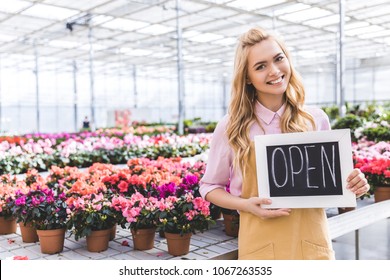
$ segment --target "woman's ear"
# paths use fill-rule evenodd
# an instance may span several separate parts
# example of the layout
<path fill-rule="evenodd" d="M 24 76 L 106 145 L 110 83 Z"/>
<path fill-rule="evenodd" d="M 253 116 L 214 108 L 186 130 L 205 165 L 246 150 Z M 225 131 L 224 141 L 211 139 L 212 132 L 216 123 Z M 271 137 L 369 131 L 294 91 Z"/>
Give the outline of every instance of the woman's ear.
<path fill-rule="evenodd" d="M 246 79 L 246 83 L 249 85 L 252 84 L 248 76 Z"/>

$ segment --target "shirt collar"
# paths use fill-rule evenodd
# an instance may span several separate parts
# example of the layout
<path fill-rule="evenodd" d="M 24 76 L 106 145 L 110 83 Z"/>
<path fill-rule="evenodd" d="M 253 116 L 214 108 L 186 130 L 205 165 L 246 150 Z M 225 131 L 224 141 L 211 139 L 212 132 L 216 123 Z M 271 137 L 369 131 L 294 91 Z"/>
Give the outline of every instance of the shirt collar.
<path fill-rule="evenodd" d="M 266 123 L 268 126 L 277 114 L 280 118 L 282 116 L 285 110 L 286 104 L 284 103 L 275 113 L 264 106 L 258 101 L 256 101 L 255 110 L 256 115 L 265 123 Z"/>

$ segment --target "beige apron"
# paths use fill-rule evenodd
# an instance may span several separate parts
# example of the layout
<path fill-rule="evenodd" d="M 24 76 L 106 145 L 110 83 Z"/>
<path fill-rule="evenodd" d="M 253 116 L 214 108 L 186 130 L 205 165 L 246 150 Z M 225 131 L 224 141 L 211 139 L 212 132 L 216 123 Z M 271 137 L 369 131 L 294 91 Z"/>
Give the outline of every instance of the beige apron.
<path fill-rule="evenodd" d="M 260 259 L 265 260 L 273 260 L 273 259 L 286 260 L 334 259 L 334 252 L 328 236 L 327 219 L 324 209 L 314 208 L 312 209 L 292 209 L 290 215 L 276 218 L 264 219 L 258 217 L 252 214 L 245 212 L 240 213 L 240 225 L 238 245 L 239 251 L 239 259 L 246 260 Z M 241 197 L 246 198 L 258 196 L 255 153 L 254 150 L 254 143 L 252 142 L 248 162 L 243 180 L 242 191 Z"/>

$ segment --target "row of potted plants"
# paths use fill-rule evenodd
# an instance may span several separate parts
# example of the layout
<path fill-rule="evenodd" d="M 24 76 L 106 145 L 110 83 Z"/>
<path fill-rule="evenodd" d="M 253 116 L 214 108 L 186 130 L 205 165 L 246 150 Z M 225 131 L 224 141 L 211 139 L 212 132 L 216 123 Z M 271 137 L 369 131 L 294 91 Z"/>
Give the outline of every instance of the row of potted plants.
<path fill-rule="evenodd" d="M 90 166 L 96 162 L 116 164 L 125 164 L 128 159 L 138 157 L 147 157 L 155 160 L 159 156 L 168 157 L 190 157 L 201 153 L 209 147 L 210 134 L 180 136 L 172 134 L 167 134 L 155 136 L 136 136 L 129 134 L 122 139 L 115 137 L 91 137 L 83 139 L 69 139 L 56 146 L 52 144 L 56 141 L 48 139 L 35 141 L 31 139 L 26 143 L 19 145 L 15 143 L 11 144 L 5 141 L 0 144 L 0 174 L 16 174 L 25 173 L 30 169 L 36 169 L 40 171 L 46 171 L 53 165 L 61 167 L 69 166 L 84 167 Z"/>
<path fill-rule="evenodd" d="M 353 144 L 354 164 L 355 168 L 359 168 L 365 175 L 370 185 L 370 191 L 363 197 L 369 197 L 374 194 L 375 201 L 378 202 L 384 200 L 390 199 L 390 143 L 383 141 L 376 143 L 373 141 L 366 141 L 362 140 Z"/>
<path fill-rule="evenodd" d="M 179 159 L 163 159 L 158 160 L 140 159 L 129 160 L 128 169 L 116 169 L 111 165 L 96 164 L 85 172 L 81 172 L 75 168 L 61 168 L 53 167 L 48 178 L 43 178 L 35 171 L 30 171 L 24 180 L 19 180 L 7 175 L 1 176 L 0 217 L 5 218 L 14 218 L 24 226 L 30 225 L 38 230 L 38 236 L 45 230 L 57 230 L 67 228 L 74 236 L 76 240 L 83 237 L 89 238 L 94 232 L 102 230 L 109 234 L 113 226 L 117 224 L 123 228 L 129 228 L 133 233 L 133 241 L 136 242 L 139 230 L 150 230 L 153 238 L 156 230 L 184 236 L 207 229 L 213 221 L 210 216 L 209 203 L 198 196 L 198 181 L 204 170 L 204 164 L 200 163 L 190 166 Z M 150 245 L 146 247 L 135 245 L 135 249 L 150 249 Z M 106 245 L 96 250 L 106 250 L 109 243 L 106 237 Z M 171 252 L 174 256 L 178 252 Z M 49 253 L 55 253 L 57 249 Z"/>
<path fill-rule="evenodd" d="M 390 103 L 380 106 L 375 104 L 367 105 L 365 108 L 360 105 L 353 106 L 349 108 L 346 115 L 342 117 L 338 116 L 332 123 L 332 128 L 335 129 L 349 128 L 351 131 L 351 138 L 354 143 L 360 140 L 366 141 L 365 140 L 378 142 L 383 141 L 390 141 Z"/>

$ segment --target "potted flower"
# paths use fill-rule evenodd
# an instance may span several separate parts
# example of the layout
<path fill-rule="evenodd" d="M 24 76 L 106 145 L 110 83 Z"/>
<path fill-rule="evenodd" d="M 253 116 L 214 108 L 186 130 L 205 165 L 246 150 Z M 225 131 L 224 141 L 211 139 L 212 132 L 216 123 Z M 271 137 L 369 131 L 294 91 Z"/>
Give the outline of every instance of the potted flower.
<path fill-rule="evenodd" d="M 157 227 L 165 232 L 165 237 L 167 238 L 168 252 L 172 255 L 177 256 L 187 254 L 189 251 L 190 239 L 193 233 L 200 231 L 202 232 L 208 228 L 210 224 L 215 223 L 210 216 L 210 211 L 209 207 L 210 203 L 199 197 L 194 198 L 191 192 L 186 194 L 178 198 L 175 196 L 170 196 L 159 201 L 158 206 L 159 207 L 158 214 Z"/>
<path fill-rule="evenodd" d="M 375 157 L 371 158 L 355 157 L 355 167 L 360 169 L 365 175 L 371 187 L 370 192 L 372 194 L 374 194 L 375 202 L 379 202 L 385 200 L 390 199 L 390 159 L 383 157 Z"/>
<path fill-rule="evenodd" d="M 39 238 L 42 253 L 52 254 L 60 252 L 63 250 L 67 215 L 67 206 L 65 193 L 42 186 L 44 187 L 37 186 L 36 189 L 30 189 L 26 194 L 19 190 L 15 195 L 15 199 L 12 204 L 12 210 L 18 221 L 25 225 L 31 225 L 37 230 L 37 234 Z"/>
<path fill-rule="evenodd" d="M 15 186 L 16 182 L 16 177 L 13 178 L 9 175 L 2 175 L 0 178 L 0 235 L 15 233 L 16 231 L 16 220 L 14 216 L 13 218 L 11 206 L 10 207 L 9 202 L 14 200 L 16 190 Z"/>
<path fill-rule="evenodd" d="M 67 206 L 65 193 L 56 190 L 48 189 L 43 189 L 41 190 L 37 189 L 34 193 L 36 200 L 36 208 L 33 218 L 33 225 L 37 230 L 37 235 L 38 233 L 42 253 L 53 254 L 60 252 L 63 250 L 65 236 L 67 216 Z"/>
<path fill-rule="evenodd" d="M 158 199 L 154 197 L 145 197 L 140 192 L 136 192 L 128 199 L 127 204 L 122 210 L 123 216 L 129 224 L 130 229 L 133 237 L 134 249 L 139 250 L 146 250 L 154 248 L 154 241 L 156 229 L 156 219 L 157 211 Z"/>
<path fill-rule="evenodd" d="M 99 252 L 107 250 L 110 237 L 110 233 L 112 228 L 117 222 L 113 208 L 112 208 L 110 200 L 101 193 L 99 194 L 89 194 L 79 197 L 73 196 L 67 199 L 68 209 L 68 217 L 67 228 L 75 235 L 75 239 L 77 240 L 82 237 L 87 237 L 87 249 L 92 252 Z"/>
<path fill-rule="evenodd" d="M 16 222 L 19 223 L 20 231 L 21 231 L 22 241 L 26 243 L 31 243 L 39 241 L 39 236 L 38 238 L 37 232 L 33 224 L 33 212 L 35 207 L 32 203 L 32 194 L 27 186 L 26 188 L 21 188 L 17 190 L 13 199 L 9 199 L 7 205 L 10 210 L 11 208 L 12 215 L 16 218 Z"/>

